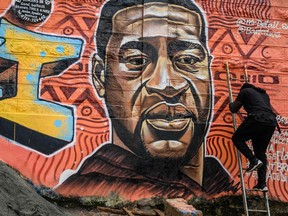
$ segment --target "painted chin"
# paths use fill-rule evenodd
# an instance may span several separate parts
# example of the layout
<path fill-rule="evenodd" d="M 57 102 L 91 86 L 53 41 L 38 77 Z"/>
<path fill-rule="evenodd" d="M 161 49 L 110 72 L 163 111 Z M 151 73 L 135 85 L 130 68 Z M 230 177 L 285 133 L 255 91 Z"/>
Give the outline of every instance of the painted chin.
<path fill-rule="evenodd" d="M 173 118 L 169 120 L 161 118 L 147 118 L 142 122 L 141 131 L 141 137 L 145 147 L 152 157 L 163 158 L 180 158 L 185 156 L 188 148 L 191 142 L 194 132 L 194 123 L 192 118 Z"/>

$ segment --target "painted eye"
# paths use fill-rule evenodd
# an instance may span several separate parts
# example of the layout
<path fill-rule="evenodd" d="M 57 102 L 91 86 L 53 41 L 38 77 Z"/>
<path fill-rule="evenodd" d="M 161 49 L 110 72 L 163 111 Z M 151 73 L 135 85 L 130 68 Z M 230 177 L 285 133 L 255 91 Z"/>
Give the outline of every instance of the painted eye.
<path fill-rule="evenodd" d="M 200 59 L 194 56 L 184 55 L 185 56 L 180 56 L 175 59 L 175 63 L 188 65 L 192 65 L 200 61 Z"/>
<path fill-rule="evenodd" d="M 191 55 L 181 55 L 173 58 L 173 62 L 175 66 L 181 70 L 189 71 L 194 73 L 197 68 L 195 64 L 196 64 L 201 61 L 198 57 Z"/>
<path fill-rule="evenodd" d="M 140 55 L 136 55 L 138 56 L 131 56 L 127 57 L 124 61 L 127 68 L 131 70 L 141 70 L 145 68 L 150 62 L 150 59 L 146 56 Z"/>
<path fill-rule="evenodd" d="M 141 56 L 139 57 L 134 57 L 128 58 L 127 63 L 137 66 L 144 65 L 147 63 L 148 63 L 148 59 L 144 58 L 146 57 Z"/>

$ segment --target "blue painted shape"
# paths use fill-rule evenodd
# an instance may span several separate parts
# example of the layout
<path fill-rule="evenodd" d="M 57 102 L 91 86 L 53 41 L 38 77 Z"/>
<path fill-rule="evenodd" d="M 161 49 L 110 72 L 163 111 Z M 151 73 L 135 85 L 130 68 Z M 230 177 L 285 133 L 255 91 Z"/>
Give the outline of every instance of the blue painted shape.
<path fill-rule="evenodd" d="M 65 50 L 63 46 L 57 46 L 56 49 L 57 52 L 60 53 L 64 53 Z"/>
<path fill-rule="evenodd" d="M 61 127 L 62 123 L 62 121 L 60 120 L 55 120 L 54 124 L 56 128 L 57 126 L 58 128 Z"/>
<path fill-rule="evenodd" d="M 32 74 L 28 74 L 26 77 L 27 80 L 31 82 L 33 81 L 33 75 Z"/>
<path fill-rule="evenodd" d="M 5 38 L 0 37 L 0 46 L 5 43 Z"/>
<path fill-rule="evenodd" d="M 41 57 L 46 57 L 46 55 L 47 55 L 45 51 L 41 51 L 40 54 Z"/>

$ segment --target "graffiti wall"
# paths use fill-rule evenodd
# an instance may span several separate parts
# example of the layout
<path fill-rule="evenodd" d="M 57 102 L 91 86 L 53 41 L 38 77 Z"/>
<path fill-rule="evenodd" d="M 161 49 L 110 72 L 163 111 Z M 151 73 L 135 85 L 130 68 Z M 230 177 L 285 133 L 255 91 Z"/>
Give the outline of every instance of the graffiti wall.
<path fill-rule="evenodd" d="M 241 193 L 236 151 L 231 140 L 234 131 L 229 106 L 229 98 L 225 66 L 229 65 L 234 98 L 244 82 L 245 71 L 251 83 L 266 90 L 270 97 L 273 110 L 276 114 L 282 132 L 275 131 L 266 154 L 268 159 L 267 182 L 270 198 L 288 203 L 287 183 L 288 179 L 288 111 L 288 68 L 286 62 L 288 58 L 288 3 L 284 0 L 212 0 L 143 0 L 139 1 L 121 0 L 1 0 L 0 9 L 0 159 L 18 170 L 35 184 L 48 187 L 65 196 L 108 196 L 112 191 L 125 199 L 132 200 L 157 196 L 190 198 L 194 196 L 216 197 L 225 194 Z M 257 172 L 244 173 L 246 187 L 251 188 L 257 183 Z M 243 109 L 235 115 L 238 125 L 247 117 Z M 243 156 L 242 167 L 248 167 L 248 162 Z"/>

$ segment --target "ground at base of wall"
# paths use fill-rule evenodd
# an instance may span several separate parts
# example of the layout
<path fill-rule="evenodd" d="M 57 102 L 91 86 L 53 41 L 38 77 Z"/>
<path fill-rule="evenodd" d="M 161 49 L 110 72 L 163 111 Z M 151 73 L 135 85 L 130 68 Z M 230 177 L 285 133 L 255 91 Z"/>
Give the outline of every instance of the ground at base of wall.
<path fill-rule="evenodd" d="M 31 184 L 24 180 L 25 179 L 14 170 L 5 164 L 0 161 L 0 216 L 34 216 L 50 215 L 57 216 L 67 216 L 70 214 L 66 214 L 65 210 L 60 207 L 49 202 L 38 194 Z"/>
<path fill-rule="evenodd" d="M 189 200 L 188 203 L 194 206 L 198 210 L 202 211 L 203 216 L 243 216 L 244 214 L 243 204 L 242 200 L 242 196 L 237 195 L 233 196 L 224 196 L 216 199 L 210 200 L 206 200 L 201 198 L 197 198 Z M 75 216 L 81 215 L 86 216 L 114 216 L 129 215 L 127 214 L 115 214 L 107 212 L 99 211 L 96 205 L 92 205 L 88 206 L 85 204 L 81 206 L 75 207 L 75 204 L 71 203 L 67 205 L 57 204 L 66 208 L 68 212 L 74 213 Z M 141 209 L 148 212 L 154 209 L 159 209 L 164 213 L 164 205 L 165 199 L 162 204 L 159 200 L 156 201 L 157 205 L 155 205 L 155 201 L 152 199 L 146 201 L 142 200 L 146 204 L 142 206 L 136 203 L 123 205 L 118 203 L 117 206 L 111 206 L 107 209 L 121 209 L 125 206 L 129 209 Z M 271 216 L 288 216 L 288 207 L 287 203 L 283 203 L 276 201 L 270 201 L 270 208 Z M 257 208 L 261 209 L 265 208 L 263 199 L 259 198 L 259 196 L 248 196 L 248 201 L 253 209 Z M 250 212 L 248 216 L 262 216 L 268 214 Z"/>
<path fill-rule="evenodd" d="M 165 200 L 161 198 L 144 199 L 136 202 L 125 202 L 116 194 L 112 194 L 108 197 L 104 198 L 91 197 L 77 198 L 68 198 L 60 197 L 48 188 L 40 187 L 35 186 L 17 172 L 5 164 L 0 161 L 0 216 L 28 216 L 32 215 L 43 216 L 109 216 L 114 216 L 129 215 L 127 214 L 118 214 L 121 210 L 123 213 L 124 208 L 135 212 L 140 211 L 148 213 L 157 210 L 164 213 L 164 204 Z M 200 198 L 195 198 L 188 201 L 189 204 L 193 205 L 196 209 L 201 210 L 204 216 L 242 216 L 243 213 L 242 196 L 224 196 L 216 199 L 208 200 Z M 274 201 L 270 201 L 271 215 L 274 216 L 284 216 L 288 215 L 288 204 Z M 261 200 L 256 195 L 250 198 L 252 205 L 262 207 Z M 252 216 L 256 214 L 248 214 Z"/>
<path fill-rule="evenodd" d="M 204 216 L 240 216 L 244 215 L 243 199 L 241 195 L 228 195 L 224 196 L 214 199 L 208 200 L 200 198 L 195 198 L 188 201 L 188 203 L 192 205 L 197 209 L 202 210 Z M 265 204 L 265 200 L 263 197 L 262 193 L 247 195 L 247 200 L 248 208 L 251 209 L 266 210 Z M 269 199 L 269 204 L 271 216 L 288 216 L 288 204 L 286 203 L 270 200 Z M 262 213 L 249 212 L 249 216 L 262 216 L 268 214 Z"/>

